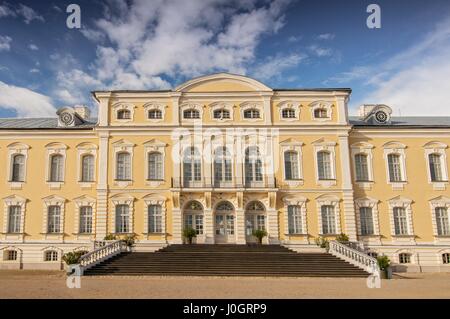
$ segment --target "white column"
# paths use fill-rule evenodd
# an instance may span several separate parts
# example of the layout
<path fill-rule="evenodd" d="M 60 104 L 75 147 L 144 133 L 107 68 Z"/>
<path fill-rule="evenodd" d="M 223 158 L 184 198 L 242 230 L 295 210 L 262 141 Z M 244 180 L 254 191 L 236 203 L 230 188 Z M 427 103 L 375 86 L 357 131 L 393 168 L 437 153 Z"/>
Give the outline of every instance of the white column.
<path fill-rule="evenodd" d="M 97 196 L 96 223 L 96 239 L 102 240 L 106 236 L 108 229 L 107 230 L 108 207 L 108 164 L 109 132 L 100 132 L 99 154 L 98 163 L 98 173 Z"/>
<path fill-rule="evenodd" d="M 348 135 L 344 135 L 339 137 L 340 157 L 342 172 L 343 206 L 344 221 L 345 225 L 344 226 L 345 232 L 349 237 L 351 241 L 357 241 L 356 220 L 354 203 L 353 188 L 351 177 L 350 156 L 349 152 L 349 148 Z"/>
<path fill-rule="evenodd" d="M 109 112 L 110 114 L 109 105 L 110 92 L 106 92 L 108 93 L 97 93 L 96 96 L 98 100 L 98 118 L 99 126 L 103 127 L 108 126 L 109 122 Z"/>

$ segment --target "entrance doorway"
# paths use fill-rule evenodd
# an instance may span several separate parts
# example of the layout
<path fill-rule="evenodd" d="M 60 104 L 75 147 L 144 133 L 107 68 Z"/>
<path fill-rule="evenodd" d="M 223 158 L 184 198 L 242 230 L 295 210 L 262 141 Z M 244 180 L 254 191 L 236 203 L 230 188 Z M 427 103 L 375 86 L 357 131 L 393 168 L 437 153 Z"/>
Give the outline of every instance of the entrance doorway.
<path fill-rule="evenodd" d="M 248 204 L 245 213 L 246 243 L 256 243 L 258 242 L 257 238 L 253 234 L 253 230 L 266 230 L 266 215 L 264 206 L 259 202 L 255 201 Z"/>
<path fill-rule="evenodd" d="M 232 204 L 228 202 L 221 202 L 216 206 L 215 213 L 215 243 L 236 243 L 235 234 L 235 215 L 234 208 Z"/>

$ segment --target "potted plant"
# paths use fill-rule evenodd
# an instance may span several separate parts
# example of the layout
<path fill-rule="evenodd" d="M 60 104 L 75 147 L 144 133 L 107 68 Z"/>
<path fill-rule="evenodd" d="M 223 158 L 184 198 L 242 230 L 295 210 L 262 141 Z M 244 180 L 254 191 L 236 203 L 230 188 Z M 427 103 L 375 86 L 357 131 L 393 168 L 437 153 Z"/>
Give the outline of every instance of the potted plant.
<path fill-rule="evenodd" d="M 388 257 L 383 255 L 384 256 L 378 256 L 377 259 L 378 265 L 380 269 L 382 277 L 386 279 L 392 279 L 392 269 L 390 266 L 391 263 L 389 258 Z"/>
<path fill-rule="evenodd" d="M 254 237 L 256 237 L 258 239 L 258 243 L 261 244 L 262 244 L 262 242 L 263 238 L 267 236 L 267 234 L 266 230 L 262 229 L 254 229 L 252 233 Z"/>
<path fill-rule="evenodd" d="M 320 247 L 320 248 L 324 248 L 328 253 L 329 247 L 329 241 L 325 238 L 321 236 L 319 238 L 318 236 L 315 240 L 316 245 Z"/>
<path fill-rule="evenodd" d="M 87 251 L 81 250 L 83 251 L 79 251 L 69 252 L 67 253 L 62 256 L 62 260 L 66 263 L 67 267 L 67 273 L 72 273 L 74 268 L 73 266 L 76 265 L 78 265 L 81 257 L 87 253 L 89 252 Z"/>
<path fill-rule="evenodd" d="M 349 238 L 347 234 L 342 233 L 340 234 L 336 237 L 336 241 L 342 243 L 347 243 L 349 242 Z"/>
<path fill-rule="evenodd" d="M 110 234 L 107 234 L 104 238 L 105 241 L 108 241 L 117 240 L 117 238 L 114 234 L 108 233 Z"/>
<path fill-rule="evenodd" d="M 192 244 L 193 240 L 197 235 L 195 229 L 191 228 L 192 227 L 188 227 L 183 230 L 183 235 L 187 240 L 189 244 Z"/>
<path fill-rule="evenodd" d="M 137 234 L 129 234 L 131 235 L 126 235 L 122 240 L 125 244 L 127 246 L 127 250 L 130 251 L 131 251 L 133 246 L 135 245 L 136 235 Z"/>

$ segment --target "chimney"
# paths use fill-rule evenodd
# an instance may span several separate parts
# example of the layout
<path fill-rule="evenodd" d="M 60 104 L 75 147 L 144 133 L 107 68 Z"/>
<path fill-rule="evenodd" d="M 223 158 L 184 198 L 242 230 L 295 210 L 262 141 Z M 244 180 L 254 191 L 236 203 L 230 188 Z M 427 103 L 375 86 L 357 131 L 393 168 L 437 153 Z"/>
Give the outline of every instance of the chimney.
<path fill-rule="evenodd" d="M 76 114 L 84 121 L 85 121 L 89 120 L 90 116 L 90 109 L 86 106 L 81 105 L 77 105 L 73 107 Z"/>

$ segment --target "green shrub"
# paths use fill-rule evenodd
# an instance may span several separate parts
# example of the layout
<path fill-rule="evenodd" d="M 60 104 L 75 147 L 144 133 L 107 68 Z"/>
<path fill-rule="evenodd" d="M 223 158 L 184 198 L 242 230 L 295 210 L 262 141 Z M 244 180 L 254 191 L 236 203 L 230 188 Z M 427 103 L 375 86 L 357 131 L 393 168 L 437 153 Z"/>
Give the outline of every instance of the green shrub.
<path fill-rule="evenodd" d="M 320 236 L 321 237 L 317 237 L 315 240 L 316 245 L 320 247 L 321 248 L 325 248 L 328 252 L 329 246 L 329 241 L 325 238 Z"/>
<path fill-rule="evenodd" d="M 108 234 L 104 237 L 104 240 L 117 240 L 117 237 L 113 234 L 110 233 Z"/>
<path fill-rule="evenodd" d="M 88 253 L 88 251 L 76 251 L 72 252 L 69 252 L 63 255 L 62 260 L 68 265 L 78 264 L 80 259 L 84 254 Z"/>
<path fill-rule="evenodd" d="M 267 236 L 267 234 L 266 230 L 262 229 L 255 229 L 254 231 L 253 229 L 252 235 L 258 239 L 259 244 L 263 244 L 262 243 L 263 238 Z"/>
<path fill-rule="evenodd" d="M 385 270 L 390 266 L 390 259 L 386 256 L 378 256 L 377 259 L 378 265 L 380 268 L 380 269 L 384 271 Z"/>
<path fill-rule="evenodd" d="M 183 229 L 183 236 L 187 239 L 189 244 L 192 244 L 192 239 L 196 237 L 197 236 L 196 231 L 196 230 L 190 227 L 187 227 Z"/>
<path fill-rule="evenodd" d="M 121 240 L 128 246 L 126 247 L 130 247 L 134 246 L 136 238 L 137 237 L 136 234 L 130 234 L 132 235 L 127 235 Z"/>
<path fill-rule="evenodd" d="M 343 233 L 339 234 L 336 238 L 336 242 L 337 241 L 341 243 L 344 243 L 349 242 L 349 238 L 348 235 L 347 235 Z"/>

